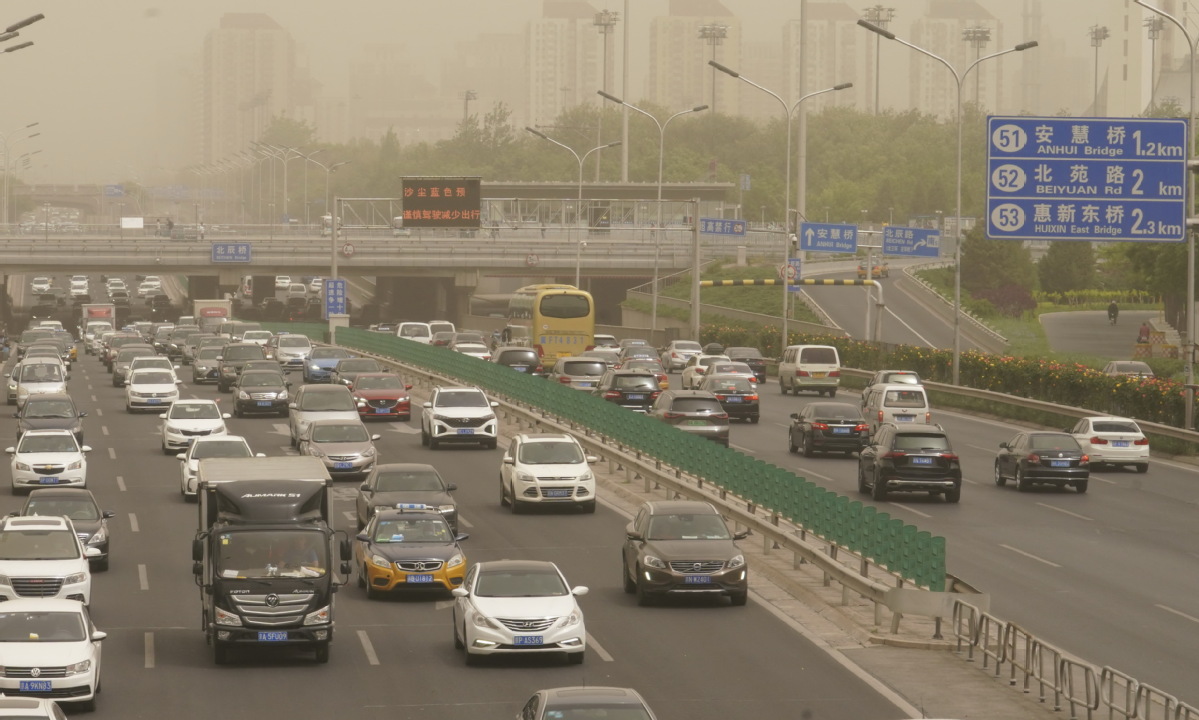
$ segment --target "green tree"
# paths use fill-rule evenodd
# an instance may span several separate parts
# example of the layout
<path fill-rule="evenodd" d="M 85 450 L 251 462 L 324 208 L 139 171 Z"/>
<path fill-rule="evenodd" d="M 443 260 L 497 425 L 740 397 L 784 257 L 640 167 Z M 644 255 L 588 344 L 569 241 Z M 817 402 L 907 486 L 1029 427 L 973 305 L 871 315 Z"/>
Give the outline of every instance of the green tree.
<path fill-rule="evenodd" d="M 1031 291 L 1036 288 L 1036 273 L 1029 253 L 1020 241 L 986 239 L 981 225 L 977 225 L 965 236 L 962 248 L 961 283 L 963 288 L 971 293 L 981 293 L 1011 286 L 1019 287 Z"/>
<path fill-rule="evenodd" d="M 306 148 L 316 145 L 316 128 L 308 124 L 307 120 L 296 120 L 283 115 L 279 115 L 272 118 L 270 122 L 262 134 L 260 142 L 281 147 Z"/>
<path fill-rule="evenodd" d="M 1048 292 L 1061 292 L 1095 288 L 1096 270 L 1095 254 L 1091 243 L 1080 241 L 1058 241 L 1051 243 L 1047 252 L 1037 265 L 1038 274 L 1041 290 Z"/>

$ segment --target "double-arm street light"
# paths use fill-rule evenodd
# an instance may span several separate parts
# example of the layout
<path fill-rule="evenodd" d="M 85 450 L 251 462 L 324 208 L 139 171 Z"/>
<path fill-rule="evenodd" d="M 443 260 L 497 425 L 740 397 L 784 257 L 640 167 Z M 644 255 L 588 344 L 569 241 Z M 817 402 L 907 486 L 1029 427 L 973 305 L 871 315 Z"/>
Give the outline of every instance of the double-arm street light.
<path fill-rule="evenodd" d="M 306 160 L 316 165 L 325 171 L 326 175 L 324 209 L 331 215 L 331 223 L 336 221 L 332 219 L 332 211 L 329 206 L 330 176 L 336 169 L 351 162 L 348 160 L 326 165 L 312 158 L 310 153 Z"/>
<path fill-rule="evenodd" d="M 40 20 L 44 19 L 45 15 L 40 13 L 8 26 L 0 34 L 0 42 L 4 42 L 17 38 L 20 34 L 18 31 Z M 21 50 L 29 47 L 34 44 L 31 40 L 18 44 L 2 48 L 0 48 L 0 54 L 5 54 Z"/>
<path fill-rule="evenodd" d="M 574 156 L 578 164 L 578 188 L 576 214 L 576 224 L 582 212 L 583 186 L 583 166 L 588 156 L 603 149 L 620 146 L 622 141 L 617 141 L 593 147 L 581 156 L 569 146 L 553 139 L 531 127 L 525 127 L 526 131 L 567 150 Z M 580 287 L 582 238 L 576 238 L 576 258 L 575 287 Z"/>
<path fill-rule="evenodd" d="M 1021 52 L 1038 46 L 1038 41 L 1029 41 L 1001 51 L 977 58 L 960 73 L 953 65 L 943 58 L 921 47 L 900 38 L 890 31 L 859 18 L 857 24 L 887 39 L 895 41 L 939 62 L 951 72 L 956 84 L 955 120 L 957 129 L 956 168 L 956 186 L 954 282 L 954 305 L 952 383 L 959 384 L 961 343 L 960 331 L 961 309 L 961 268 L 963 141 L 962 96 L 963 83 L 970 71 L 984 61 L 1015 52 Z"/>
<path fill-rule="evenodd" d="M 4 160 L 3 170 L 4 174 L 3 191 L 3 216 L 1 225 L 7 227 L 10 221 L 9 214 L 9 200 L 10 196 L 9 185 L 9 176 L 11 169 L 11 154 L 18 144 L 39 136 L 41 132 L 34 132 L 16 139 L 9 143 L 8 137 L 14 130 L 7 133 L 0 132 L 0 142 L 3 146 Z M 34 122 L 23 127 L 18 130 L 28 130 L 38 126 L 39 122 Z"/>
<path fill-rule="evenodd" d="M 708 61 L 712 67 L 732 77 L 740 80 L 770 95 L 780 102 L 785 114 L 786 124 L 785 180 L 784 203 L 784 260 L 783 267 L 784 277 L 789 268 L 791 257 L 790 227 L 791 219 L 790 197 L 791 165 L 791 135 L 792 121 L 796 111 L 804 101 L 815 96 L 854 87 L 852 83 L 844 83 L 810 93 L 799 98 L 794 104 L 789 106 L 778 94 L 756 83 L 733 70 L 715 61 Z M 781 348 L 787 347 L 789 340 L 788 304 L 789 300 L 788 283 L 783 281 Z M 798 221 L 796 227 L 796 235 L 798 238 Z"/>
<path fill-rule="evenodd" d="M 657 184 L 657 208 L 656 231 L 654 241 L 654 258 L 651 312 L 651 331 L 656 331 L 659 286 L 660 260 L 660 247 L 665 231 L 663 220 L 662 194 L 663 188 L 664 140 L 665 129 L 672 120 L 683 115 L 699 112 L 708 109 L 708 105 L 700 105 L 687 110 L 680 111 L 672 115 L 664 122 L 659 121 L 654 115 L 602 90 L 597 93 L 607 99 L 643 115 L 653 120 L 659 131 L 659 150 Z"/>

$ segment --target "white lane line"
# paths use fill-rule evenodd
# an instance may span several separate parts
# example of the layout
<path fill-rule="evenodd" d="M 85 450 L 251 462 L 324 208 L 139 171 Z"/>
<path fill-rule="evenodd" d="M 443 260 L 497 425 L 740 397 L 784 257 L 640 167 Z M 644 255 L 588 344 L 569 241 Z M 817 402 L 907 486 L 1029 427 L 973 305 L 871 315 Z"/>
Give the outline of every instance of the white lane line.
<path fill-rule="evenodd" d="M 108 427 L 105 425 L 101 427 L 102 434 L 105 436 L 109 436 L 109 431 Z"/>
<path fill-rule="evenodd" d="M 1156 607 L 1189 620 L 1196 623 L 1199 623 L 1199 618 L 1161 604 L 1155 604 Z"/>
<path fill-rule="evenodd" d="M 963 477 L 963 484 L 977 485 L 982 484 L 977 481 L 972 480 L 968 478 Z"/>
<path fill-rule="evenodd" d="M 126 488 L 124 480 L 122 476 L 116 476 L 116 480 L 118 488 L 121 492 L 125 492 Z"/>
<path fill-rule="evenodd" d="M 145 632 L 144 635 L 145 669 L 151 669 L 155 667 L 154 640 L 154 632 Z"/>
<path fill-rule="evenodd" d="M 900 317 L 888 306 L 884 311 L 893 317 L 928 347 L 935 347 L 935 345 L 919 333 Z"/>
<path fill-rule="evenodd" d="M 356 522 L 357 518 L 355 511 L 342 511 L 347 520 L 354 521 Z"/>
<path fill-rule="evenodd" d="M 144 591 L 148 590 L 148 578 L 146 566 L 145 564 L 139 564 L 138 567 L 139 583 L 140 589 Z"/>
<path fill-rule="evenodd" d="M 966 446 L 986 453 L 992 453 L 996 452 L 996 447 L 985 447 L 969 444 Z"/>
<path fill-rule="evenodd" d="M 459 516 L 458 520 L 460 524 L 467 528 L 474 528 L 473 524 L 471 523 L 463 517 Z"/>
<path fill-rule="evenodd" d="M 131 525 L 131 531 L 135 533 L 139 532 L 139 526 L 137 518 L 135 513 L 129 513 L 130 527 Z"/>
<path fill-rule="evenodd" d="M 95 408 L 95 412 L 97 416 L 101 417 L 103 416 L 103 412 L 102 408 Z"/>
<path fill-rule="evenodd" d="M 1040 557 L 1005 544 L 1001 544 L 1000 547 L 1016 553 L 1023 556 L 1050 566 L 1056 568 L 1060 568 L 1062 566 Z"/>
<path fill-rule="evenodd" d="M 435 610 L 443 610 L 451 608 L 455 605 L 455 600 L 447 600 L 445 601 L 435 601 Z"/>
<path fill-rule="evenodd" d="M 92 395 L 91 398 L 92 402 L 98 402 L 97 396 L 96 395 Z M 91 389 L 90 387 L 89 385 L 89 389 Z"/>
<path fill-rule="evenodd" d="M 922 517 L 925 518 L 931 518 L 932 516 L 928 514 L 924 513 L 904 504 L 896 503 L 892 502 L 891 504 L 895 506 Z"/>
<path fill-rule="evenodd" d="M 1082 520 L 1089 521 L 1093 521 L 1093 518 L 1092 518 L 1057 507 L 1044 503 L 1037 502 L 1036 505 Z"/>
<path fill-rule="evenodd" d="M 115 449 L 109 446 L 108 451 L 108 452 L 110 459 L 115 460 L 116 456 Z"/>
<path fill-rule="evenodd" d="M 601 658 L 604 662 L 613 662 L 613 658 L 594 638 L 590 633 L 586 633 L 587 647 L 594 650 Z"/>
<path fill-rule="evenodd" d="M 358 630 L 357 634 L 365 654 L 370 665 L 379 665 L 380 663 L 372 644 L 365 630 Z"/>
<path fill-rule="evenodd" d="M 1117 481 L 1112 480 L 1100 477 L 1093 474 L 1089 476 L 1091 479 L 1111 485 L 1118 485 Z"/>

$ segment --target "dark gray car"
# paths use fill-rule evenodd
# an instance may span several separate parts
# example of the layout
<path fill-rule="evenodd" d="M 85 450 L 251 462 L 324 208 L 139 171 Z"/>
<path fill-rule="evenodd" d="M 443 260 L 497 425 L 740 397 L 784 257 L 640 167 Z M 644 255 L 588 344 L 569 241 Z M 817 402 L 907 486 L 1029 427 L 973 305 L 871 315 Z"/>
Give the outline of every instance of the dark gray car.
<path fill-rule="evenodd" d="M 34 489 L 30 493 L 20 514 L 26 516 L 61 516 L 69 518 L 77 534 L 86 547 L 95 547 L 101 555 L 89 558 L 90 567 L 100 572 L 109 568 L 109 538 L 107 520 L 115 515 L 112 511 L 102 511 L 91 492 L 85 488 L 73 488 L 64 487 Z"/>
<path fill-rule="evenodd" d="M 424 505 L 441 513 L 453 531 L 458 533 L 458 516 L 456 502 L 451 493 L 458 488 L 454 483 L 445 483 L 436 469 L 432 465 L 416 463 L 389 463 L 377 465 L 366 481 L 361 484 L 356 500 L 357 526 L 360 530 L 379 508 L 394 508 L 400 503 Z"/>
<path fill-rule="evenodd" d="M 697 390 L 666 390 L 658 397 L 649 411 L 649 415 L 670 424 L 683 431 L 715 441 L 727 447 L 729 443 L 729 416 L 713 393 Z"/>
<path fill-rule="evenodd" d="M 18 441 L 26 430 L 55 429 L 66 429 L 72 431 L 81 446 L 83 442 L 82 418 L 88 413 L 78 411 L 70 395 L 65 393 L 31 394 L 20 412 L 13 414 L 18 421 L 16 434 Z"/>

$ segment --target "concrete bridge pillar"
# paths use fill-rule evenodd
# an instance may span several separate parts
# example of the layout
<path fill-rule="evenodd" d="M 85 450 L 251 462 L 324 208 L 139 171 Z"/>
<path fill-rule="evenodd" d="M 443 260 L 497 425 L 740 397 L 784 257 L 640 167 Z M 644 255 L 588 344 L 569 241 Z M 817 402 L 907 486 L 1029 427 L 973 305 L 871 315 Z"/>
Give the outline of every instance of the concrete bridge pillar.
<path fill-rule="evenodd" d="M 217 277 L 208 275 L 194 275 L 188 277 L 188 291 L 187 304 L 190 305 L 192 301 L 199 299 L 219 299 L 223 296 Z M 191 314 L 186 312 L 189 308 L 185 306 L 183 314 Z"/>

